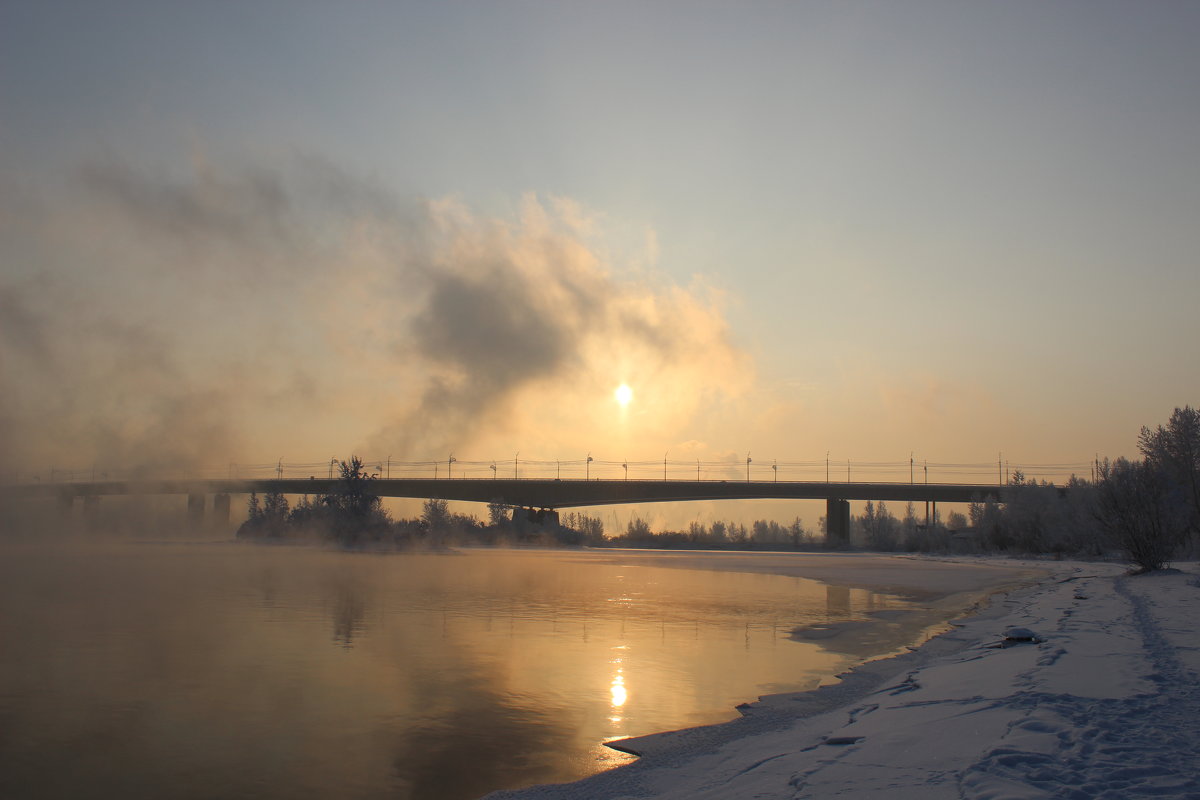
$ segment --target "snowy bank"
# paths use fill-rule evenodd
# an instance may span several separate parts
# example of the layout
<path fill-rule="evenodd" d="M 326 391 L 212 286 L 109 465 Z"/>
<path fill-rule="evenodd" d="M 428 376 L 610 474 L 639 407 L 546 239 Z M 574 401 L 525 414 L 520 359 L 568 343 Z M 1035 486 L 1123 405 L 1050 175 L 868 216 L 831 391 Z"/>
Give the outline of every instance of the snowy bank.
<path fill-rule="evenodd" d="M 1183 570 L 1129 577 L 1117 566 L 1098 564 L 1062 564 L 1035 586 L 996 597 L 988 608 L 913 652 L 860 666 L 837 684 L 811 692 L 767 697 L 742 709 L 744 717 L 729 723 L 624 740 L 618 746 L 643 756 L 635 763 L 575 783 L 493 793 L 489 800 L 640 798 L 811 798 L 871 796 L 937 798 L 1200 798 L 1200 582 L 1195 564 Z"/>

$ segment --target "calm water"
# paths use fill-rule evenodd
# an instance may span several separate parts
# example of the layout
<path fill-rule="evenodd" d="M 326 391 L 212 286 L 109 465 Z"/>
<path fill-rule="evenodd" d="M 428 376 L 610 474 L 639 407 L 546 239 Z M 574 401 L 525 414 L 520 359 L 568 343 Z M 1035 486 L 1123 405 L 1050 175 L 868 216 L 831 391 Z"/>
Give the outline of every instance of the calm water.
<path fill-rule="evenodd" d="M 472 798 L 495 789 L 583 777 L 629 758 L 601 745 L 606 740 L 734 718 L 734 706 L 764 693 L 813 687 L 848 664 L 851 657 L 787 637 L 796 626 L 864 618 L 866 612 L 905 607 L 900 598 L 791 577 L 622 564 L 619 552 L 468 551 L 460 555 L 384 556 L 233 544 L 126 544 L 109 546 L 3 547 L 0 554 L 0 797 Z"/>

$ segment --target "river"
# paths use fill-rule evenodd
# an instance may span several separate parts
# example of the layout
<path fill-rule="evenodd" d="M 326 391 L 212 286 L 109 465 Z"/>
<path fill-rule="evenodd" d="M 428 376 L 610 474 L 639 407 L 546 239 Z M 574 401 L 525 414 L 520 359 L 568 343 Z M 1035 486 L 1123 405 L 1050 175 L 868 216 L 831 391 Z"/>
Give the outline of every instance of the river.
<path fill-rule="evenodd" d="M 951 613 L 919 593 L 836 584 L 837 566 L 826 562 L 824 583 L 798 576 L 821 557 L 656 554 L 619 551 L 464 550 L 453 554 L 384 555 L 223 542 L 90 543 L 75 540 L 49 544 L 17 543 L 0 547 L 0 797 L 331 798 L 475 798 L 492 790 L 582 777 L 632 758 L 603 745 L 604 741 L 734 718 L 736 705 L 767 693 L 813 688 L 852 664 L 919 640 Z"/>

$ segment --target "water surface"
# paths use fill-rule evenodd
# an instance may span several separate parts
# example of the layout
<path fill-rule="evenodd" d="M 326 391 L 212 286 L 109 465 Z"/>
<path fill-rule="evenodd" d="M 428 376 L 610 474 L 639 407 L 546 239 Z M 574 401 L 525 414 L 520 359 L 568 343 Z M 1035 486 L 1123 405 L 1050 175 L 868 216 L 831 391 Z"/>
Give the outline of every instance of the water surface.
<path fill-rule="evenodd" d="M 228 543 L 137 543 L 100 545 L 75 542 L 49 546 L 13 545 L 0 549 L 0 788 L 4 797 L 472 798 L 495 789 L 579 778 L 630 758 L 602 745 L 604 741 L 733 718 L 736 705 L 766 693 L 812 688 L 863 656 L 823 639 L 793 636 L 795 628 L 823 629 L 853 620 L 889 619 L 912 603 L 890 594 L 783 575 L 656 566 L 653 560 L 603 551 L 474 550 L 454 555 L 373 555 Z"/>

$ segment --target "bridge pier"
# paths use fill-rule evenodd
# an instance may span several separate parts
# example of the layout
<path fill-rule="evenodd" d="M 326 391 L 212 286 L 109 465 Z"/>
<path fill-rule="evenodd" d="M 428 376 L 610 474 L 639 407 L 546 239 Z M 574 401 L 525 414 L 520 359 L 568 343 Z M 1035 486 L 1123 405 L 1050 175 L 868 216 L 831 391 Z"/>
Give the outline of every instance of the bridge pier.
<path fill-rule="evenodd" d="M 519 525 L 535 525 L 554 528 L 559 527 L 559 515 L 557 510 L 548 508 L 516 507 L 513 511 L 512 521 Z"/>
<path fill-rule="evenodd" d="M 214 496 L 213 507 L 213 512 L 214 520 L 219 524 L 228 524 L 230 520 L 231 501 L 229 493 L 221 493 Z"/>
<path fill-rule="evenodd" d="M 197 524 L 202 522 L 204 517 L 205 503 L 205 495 L 201 494 L 188 494 L 187 503 L 187 509 L 188 519 L 192 522 Z"/>
<path fill-rule="evenodd" d="M 850 505 L 848 500 L 832 498 L 827 498 L 826 527 L 826 545 L 831 546 L 843 546 L 849 544 L 850 536 Z"/>

